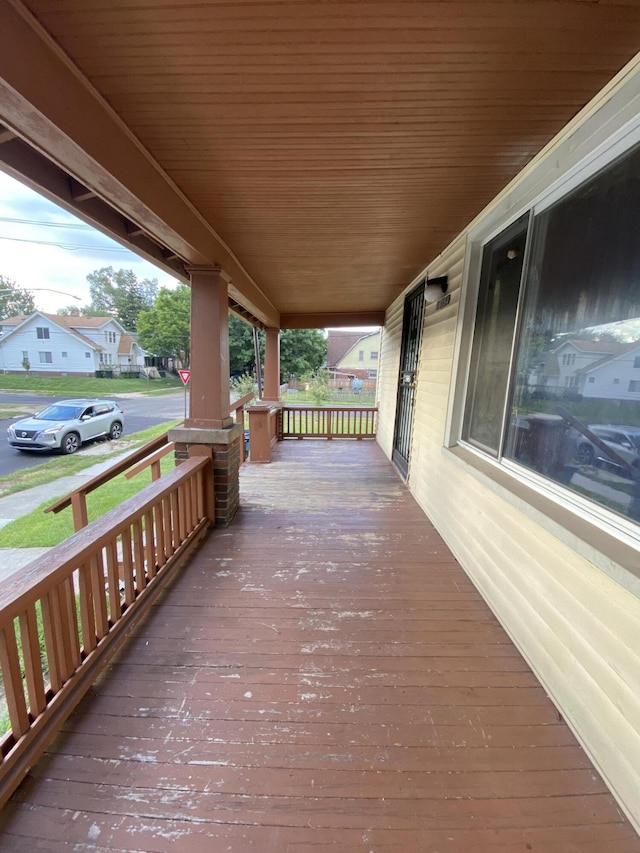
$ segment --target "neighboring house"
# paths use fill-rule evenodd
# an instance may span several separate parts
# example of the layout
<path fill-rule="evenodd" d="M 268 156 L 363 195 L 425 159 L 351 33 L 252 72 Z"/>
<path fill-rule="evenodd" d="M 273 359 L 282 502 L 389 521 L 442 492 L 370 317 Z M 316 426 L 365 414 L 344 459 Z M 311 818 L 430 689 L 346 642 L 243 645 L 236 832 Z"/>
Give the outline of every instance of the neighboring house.
<path fill-rule="evenodd" d="M 568 392 L 594 398 L 640 400 L 640 341 L 626 342 L 567 339 L 549 353 L 544 361 L 530 372 L 528 379 L 529 390 L 560 396 Z"/>
<path fill-rule="evenodd" d="M 27 362 L 31 373 L 54 375 L 92 375 L 97 371 L 110 369 L 116 372 L 127 373 L 142 369 L 144 362 L 144 353 L 139 346 L 134 335 L 124 329 L 118 321 L 110 317 L 59 316 L 37 311 L 30 315 L 8 318 L 0 321 L 0 370 L 6 373 L 23 373 Z"/>
<path fill-rule="evenodd" d="M 377 378 L 380 346 L 380 330 L 370 333 L 352 332 L 328 329 L 327 366 L 332 373 L 339 375 L 352 376 L 361 379 L 373 379 Z"/>

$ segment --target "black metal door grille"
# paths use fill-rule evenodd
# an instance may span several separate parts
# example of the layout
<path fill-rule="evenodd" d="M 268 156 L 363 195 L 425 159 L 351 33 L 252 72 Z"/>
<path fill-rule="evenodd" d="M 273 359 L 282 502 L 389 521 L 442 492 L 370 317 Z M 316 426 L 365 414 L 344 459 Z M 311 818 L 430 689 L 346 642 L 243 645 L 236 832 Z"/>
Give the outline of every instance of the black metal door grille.
<path fill-rule="evenodd" d="M 419 362 L 424 302 L 424 285 L 421 285 L 405 298 L 401 352 L 394 439 L 393 460 L 403 477 L 407 478 L 410 453 L 417 375 Z"/>

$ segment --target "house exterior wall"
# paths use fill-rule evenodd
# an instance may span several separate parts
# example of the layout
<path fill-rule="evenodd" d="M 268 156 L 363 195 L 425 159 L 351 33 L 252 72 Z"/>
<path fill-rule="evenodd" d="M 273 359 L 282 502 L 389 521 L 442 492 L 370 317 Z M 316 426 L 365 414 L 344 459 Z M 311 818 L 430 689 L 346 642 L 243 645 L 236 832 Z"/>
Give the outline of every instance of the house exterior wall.
<path fill-rule="evenodd" d="M 480 237 L 485 240 L 608 140 L 610 134 L 623 132 L 640 111 L 640 76 L 637 64 L 611 85 L 470 225 L 428 269 L 430 276 L 448 274 L 450 303 L 442 309 L 426 306 L 412 439 L 408 486 L 521 651 L 590 756 L 638 830 L 640 822 L 640 540 L 615 535 L 580 516 L 568 501 L 545 494 L 515 473 L 461 444 L 459 439 L 475 307 L 474 287 L 479 275 Z M 388 309 L 382 344 L 378 442 L 391 459 L 404 296 L 411 286 Z"/>
<path fill-rule="evenodd" d="M 583 388 L 582 392 L 585 396 L 603 399 L 629 400 L 640 401 L 640 366 L 634 366 L 636 358 L 640 357 L 640 346 L 626 353 L 624 358 L 615 359 L 587 374 L 583 381 Z M 590 382 L 588 377 L 593 377 L 594 381 Z"/>
<path fill-rule="evenodd" d="M 348 351 L 344 356 L 337 361 L 336 370 L 347 373 L 352 372 L 359 373 L 362 371 L 378 371 L 380 356 L 380 332 L 377 331 L 362 338 L 352 347 Z"/>
<path fill-rule="evenodd" d="M 105 324 L 99 327 L 83 327 L 80 321 L 74 327 L 78 331 L 98 345 L 102 347 L 102 360 L 100 364 L 113 366 L 123 363 L 127 363 L 126 359 L 123 361 L 122 357 L 118 355 L 118 349 L 122 333 L 122 329 L 114 320 L 105 321 Z"/>
<path fill-rule="evenodd" d="M 32 373 L 47 373 L 57 375 L 64 373 L 91 374 L 95 371 L 98 354 L 87 345 L 80 341 L 66 330 L 35 314 L 26 321 L 22 327 L 0 342 L 0 369 L 9 372 L 24 372 L 23 361 L 23 353 L 27 351 Z M 37 335 L 37 328 L 45 328 L 49 330 L 49 338 L 39 339 Z M 41 362 L 39 352 L 51 352 L 51 362 Z"/>

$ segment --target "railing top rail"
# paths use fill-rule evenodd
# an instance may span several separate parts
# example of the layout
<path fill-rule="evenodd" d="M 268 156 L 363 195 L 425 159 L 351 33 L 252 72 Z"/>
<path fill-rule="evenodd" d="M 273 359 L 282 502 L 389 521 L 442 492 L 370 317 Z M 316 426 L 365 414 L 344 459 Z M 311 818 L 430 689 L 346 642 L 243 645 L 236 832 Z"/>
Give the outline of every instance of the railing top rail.
<path fill-rule="evenodd" d="M 28 603 L 40 597 L 57 582 L 62 581 L 69 573 L 69 568 L 81 565 L 116 533 L 128 527 L 133 517 L 143 515 L 160 499 L 173 491 L 179 484 L 210 463 L 208 457 L 193 457 L 186 460 L 159 479 L 143 488 L 140 492 L 75 533 L 67 539 L 0 583 L 0 624 L 5 624 L 20 614 Z"/>
<path fill-rule="evenodd" d="M 57 513 L 72 505 L 72 494 L 87 494 L 98 488 L 128 469 L 168 443 L 168 431 L 164 434 L 148 442 L 136 451 L 134 451 L 121 461 L 116 463 L 105 471 L 88 481 L 65 497 L 60 499 L 45 509 L 44 513 L 49 512 Z"/>
<path fill-rule="evenodd" d="M 233 401 L 230 406 L 230 411 L 233 412 L 245 405 L 253 399 L 255 395 L 253 392 L 249 392 L 249 393 L 245 395 L 237 400 Z"/>
<path fill-rule="evenodd" d="M 302 403 L 292 405 L 288 404 L 283 407 L 284 410 L 298 411 L 302 409 L 309 411 L 330 411 L 353 412 L 378 412 L 378 406 L 344 406 L 339 404 L 335 404 L 324 406 L 319 406 L 307 405 Z"/>
<path fill-rule="evenodd" d="M 125 472 L 125 478 L 130 479 L 150 467 L 175 450 L 175 442 L 170 442 L 152 454 L 146 457 L 138 464 Z"/>

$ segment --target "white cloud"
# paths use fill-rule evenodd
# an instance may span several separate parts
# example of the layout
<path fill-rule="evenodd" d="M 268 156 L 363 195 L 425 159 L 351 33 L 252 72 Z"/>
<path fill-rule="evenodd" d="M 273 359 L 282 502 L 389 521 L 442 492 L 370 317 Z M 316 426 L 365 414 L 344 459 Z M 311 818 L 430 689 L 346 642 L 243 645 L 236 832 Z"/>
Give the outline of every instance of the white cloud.
<path fill-rule="evenodd" d="M 68 305 L 86 305 L 89 301 L 89 285 L 85 277 L 96 270 L 106 266 L 133 270 L 138 279 L 156 278 L 161 287 L 174 287 L 177 283 L 175 279 L 83 222 L 6 174 L 0 172 L 0 274 L 13 280 L 21 287 L 34 290 L 33 294 L 37 308 L 52 313 Z M 67 293 L 81 298 L 79 302 Z"/>

